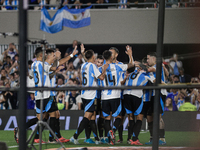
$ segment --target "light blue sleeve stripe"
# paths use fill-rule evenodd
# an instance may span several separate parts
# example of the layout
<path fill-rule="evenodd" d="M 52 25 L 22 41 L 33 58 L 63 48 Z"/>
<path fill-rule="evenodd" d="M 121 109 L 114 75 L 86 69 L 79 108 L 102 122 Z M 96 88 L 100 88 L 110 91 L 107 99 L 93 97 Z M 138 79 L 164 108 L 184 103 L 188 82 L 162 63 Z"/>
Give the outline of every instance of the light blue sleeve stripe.
<path fill-rule="evenodd" d="M 92 86 L 93 85 L 94 77 L 93 78 L 94 74 L 94 70 L 93 65 L 90 65 L 89 68 L 89 77 L 88 81 L 89 79 L 88 83 L 89 81 L 89 86 Z"/>

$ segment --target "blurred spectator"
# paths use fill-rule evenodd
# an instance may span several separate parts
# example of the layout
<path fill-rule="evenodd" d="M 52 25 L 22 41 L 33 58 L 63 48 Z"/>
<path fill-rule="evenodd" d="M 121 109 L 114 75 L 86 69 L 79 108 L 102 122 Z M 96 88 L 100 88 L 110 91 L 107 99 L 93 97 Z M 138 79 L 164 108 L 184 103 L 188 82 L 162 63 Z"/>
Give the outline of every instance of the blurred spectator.
<path fill-rule="evenodd" d="M 76 45 L 77 46 L 78 46 L 78 41 L 76 40 L 74 40 L 72 44 L 73 45 L 69 47 L 66 51 L 64 57 L 66 57 L 72 53 Z M 78 53 L 76 54 L 79 55 L 81 53 L 80 49 L 81 48 L 77 47 Z M 71 59 L 67 62 L 73 61 L 75 59 Z"/>
<path fill-rule="evenodd" d="M 181 83 L 189 83 L 191 80 L 191 76 L 184 73 L 184 70 L 181 66 L 179 69 L 179 74 L 180 72 L 179 78 Z"/>
<path fill-rule="evenodd" d="M 16 54 L 13 59 L 13 62 L 17 61 L 19 64 L 19 54 Z"/>
<path fill-rule="evenodd" d="M 18 0 L 2 0 L 3 5 L 7 5 L 5 7 L 6 10 L 17 10 L 18 9 L 17 6 L 16 6 L 15 7 L 10 5 L 14 5 L 18 5 Z"/>
<path fill-rule="evenodd" d="M 64 106 L 65 102 L 65 92 L 61 91 L 58 91 L 58 93 L 56 99 L 56 100 L 58 107 L 59 110 L 64 110 L 65 108 L 65 104 Z"/>
<path fill-rule="evenodd" d="M 8 104 L 5 97 L 3 93 L 1 93 L 0 96 L 0 109 L 3 110 L 7 109 L 8 108 Z"/>
<path fill-rule="evenodd" d="M 164 111 L 174 111 L 176 110 L 173 110 L 172 99 L 171 98 L 167 98 L 165 103 L 165 107 Z"/>
<path fill-rule="evenodd" d="M 3 67 L 1 68 L 3 68 L 7 65 L 9 67 L 11 67 L 11 57 L 10 56 L 6 56 L 6 62 L 3 63 Z"/>
<path fill-rule="evenodd" d="M 177 54 L 173 54 L 173 57 L 169 59 L 165 59 L 165 62 L 169 62 L 168 63 L 170 70 L 169 69 L 170 73 L 171 74 L 178 75 L 179 77 L 179 70 L 178 69 L 182 67 L 182 63 L 179 59 L 178 61 L 178 55 Z"/>
<path fill-rule="evenodd" d="M 177 96 L 174 97 L 174 99 L 177 105 L 178 110 L 179 108 L 179 107 L 183 105 L 185 102 L 185 98 L 187 95 L 187 89 L 179 89 L 178 92 Z"/>
<path fill-rule="evenodd" d="M 77 58 L 73 61 L 73 65 L 76 70 L 81 67 L 82 64 L 86 62 L 85 61 L 82 55 L 83 54 L 79 54 Z"/>
<path fill-rule="evenodd" d="M 30 60 L 28 62 L 28 71 L 29 75 L 30 75 L 32 71 L 31 70 L 31 66 L 33 62 L 34 61 Z"/>
<path fill-rule="evenodd" d="M 69 62 L 67 68 L 67 70 L 63 73 L 66 75 L 65 78 L 65 80 L 66 78 L 65 83 L 70 79 L 75 77 L 74 74 L 75 74 L 75 70 L 73 64 L 73 62 Z"/>
<path fill-rule="evenodd" d="M 197 107 L 197 111 L 200 111 L 200 92 L 197 93 L 199 94 L 198 95 L 197 98 L 195 102 L 195 106 Z M 200 89 L 199 90 L 197 90 L 200 91 Z"/>
<path fill-rule="evenodd" d="M 5 92 L 1 92 L 3 93 L 6 100 L 8 104 L 8 108 L 6 109 L 15 109 L 16 107 L 16 97 L 14 97 L 14 92 L 10 91 L 3 91 Z M 8 82 L 6 82 L 5 85 L 6 88 L 10 88 L 10 83 Z"/>
<path fill-rule="evenodd" d="M 0 74 L 0 78 L 4 77 L 8 77 L 7 76 L 6 70 L 2 68 Z"/>
<path fill-rule="evenodd" d="M 167 94 L 166 99 L 169 98 L 173 99 L 172 100 L 173 111 L 174 110 L 175 111 L 179 110 L 177 108 L 177 101 L 176 103 L 175 98 L 178 94 L 178 89 L 171 89 L 170 91 L 172 92 L 168 93 L 168 96 Z M 179 81 L 173 81 L 173 84 L 175 84 L 179 83 Z M 179 79 L 178 78 L 178 80 L 179 80 Z"/>
<path fill-rule="evenodd" d="M 15 45 L 13 44 L 15 43 L 10 43 L 7 50 L 6 49 L 6 54 L 11 57 L 11 61 L 15 55 L 18 54 L 18 50 L 17 50 Z"/>
<path fill-rule="evenodd" d="M 64 0 L 63 5 L 63 6 L 66 5 L 67 5 L 67 6 L 69 9 L 74 8 L 80 8 L 80 5 L 77 4 L 80 4 L 80 1 L 78 0 Z M 76 6 L 68 6 L 68 4 L 76 4 L 78 5 Z"/>
<path fill-rule="evenodd" d="M 190 98 L 189 97 L 185 97 L 185 102 L 181 107 L 180 105 L 179 111 L 197 111 L 197 110 L 196 106 L 190 103 Z"/>
<path fill-rule="evenodd" d="M 14 80 L 15 80 L 13 84 L 13 87 L 19 87 L 20 83 L 20 80 L 19 73 L 20 72 L 16 71 L 14 73 Z"/>
<path fill-rule="evenodd" d="M 77 92 L 79 91 L 70 91 L 70 94 L 66 96 L 65 103 L 65 109 L 68 110 L 81 110 L 81 103 L 82 105 L 81 95 Z"/>
<path fill-rule="evenodd" d="M 34 5 L 38 4 L 38 1 L 36 0 L 29 0 L 29 5 Z M 29 9 L 33 10 L 34 8 L 34 6 L 29 6 Z"/>
<path fill-rule="evenodd" d="M 31 92 L 28 93 L 27 104 L 27 109 L 35 109 L 35 99 L 34 92 L 31 93 Z"/>

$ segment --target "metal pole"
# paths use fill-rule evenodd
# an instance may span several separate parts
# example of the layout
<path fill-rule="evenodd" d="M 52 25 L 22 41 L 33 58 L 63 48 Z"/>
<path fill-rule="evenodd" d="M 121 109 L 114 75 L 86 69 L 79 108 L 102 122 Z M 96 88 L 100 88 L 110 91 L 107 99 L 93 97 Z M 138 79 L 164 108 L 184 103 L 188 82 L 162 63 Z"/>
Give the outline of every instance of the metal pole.
<path fill-rule="evenodd" d="M 164 29 L 164 23 L 165 5 L 165 0 L 160 0 L 159 3 L 158 21 L 158 25 L 157 42 L 157 46 L 156 53 L 157 51 L 156 68 L 156 86 L 161 83 L 161 79 L 162 61 L 163 47 Z M 159 138 L 159 109 L 160 93 L 160 89 L 156 89 L 155 93 L 154 108 L 153 128 L 153 144 L 152 149 L 154 150 L 158 150 Z"/>
<path fill-rule="evenodd" d="M 20 58 L 19 56 L 20 64 L 20 73 L 19 71 L 20 79 L 20 90 L 18 91 L 19 109 L 19 150 L 24 150 L 27 148 L 26 141 L 26 122 L 27 106 L 26 102 L 27 96 L 26 77 L 27 79 L 26 72 L 27 72 L 26 69 L 27 60 L 26 62 L 27 54 L 26 56 L 27 42 L 27 7 L 28 1 L 26 0 L 20 0 L 19 3 L 19 14 L 18 12 L 19 17 L 18 22 L 19 22 L 18 27 L 19 25 L 19 52 Z"/>

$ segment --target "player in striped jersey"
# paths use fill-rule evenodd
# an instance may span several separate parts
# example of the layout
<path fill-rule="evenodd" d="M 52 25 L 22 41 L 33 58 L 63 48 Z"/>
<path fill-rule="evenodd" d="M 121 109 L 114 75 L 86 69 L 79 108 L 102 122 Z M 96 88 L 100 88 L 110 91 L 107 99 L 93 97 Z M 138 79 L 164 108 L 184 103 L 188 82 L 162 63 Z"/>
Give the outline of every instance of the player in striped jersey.
<path fill-rule="evenodd" d="M 143 90 L 141 89 L 127 89 L 129 90 L 124 90 L 124 104 L 126 111 L 128 115 L 129 121 L 128 136 L 127 143 L 133 145 L 143 145 L 139 142 L 138 137 L 142 124 L 143 114 L 143 110 L 142 112 L 143 106 L 143 102 L 142 98 L 143 94 Z M 130 74 L 125 81 L 124 81 L 126 86 L 146 86 L 146 85 L 148 82 L 149 81 L 153 83 L 155 80 L 154 76 L 150 76 L 139 66 L 140 67 L 136 70 L 135 71 L 135 67 L 128 69 L 127 72 L 130 73 Z M 134 114 L 136 117 L 136 123 L 134 123 Z M 131 135 L 133 134 L 132 141 L 131 139 Z"/>
<path fill-rule="evenodd" d="M 120 103 L 121 90 L 102 90 L 101 96 L 102 104 L 102 111 L 103 115 L 105 118 L 105 132 L 109 140 L 109 143 L 113 145 L 115 144 L 115 138 L 114 134 L 118 128 L 121 122 L 121 115 L 120 117 L 121 109 L 121 101 Z M 112 53 L 109 51 L 104 51 L 103 56 L 109 66 L 106 71 L 106 76 L 104 80 L 100 82 L 103 87 L 112 86 L 121 86 L 121 74 L 129 68 L 133 66 L 133 58 L 129 64 L 116 64 L 112 63 L 113 57 L 112 58 Z M 115 117 L 115 121 L 114 123 L 113 130 L 110 130 L 110 124 L 111 116 L 110 112 L 112 112 L 112 116 Z M 129 57 L 132 58 L 132 49 L 128 49 L 126 52 Z"/>
<path fill-rule="evenodd" d="M 108 64 L 103 65 L 103 69 L 102 73 L 100 73 L 96 65 L 94 64 L 95 60 L 95 56 L 93 50 L 87 50 L 85 53 L 85 57 L 87 60 L 87 62 L 83 64 L 82 63 L 81 71 L 82 79 L 82 83 L 83 87 L 90 87 L 97 86 L 97 79 L 103 80 L 105 77 L 105 73 L 108 66 Z M 81 96 L 84 107 L 84 117 L 79 126 L 76 132 L 70 139 L 71 142 L 75 144 L 79 144 L 77 139 L 79 135 L 86 127 L 89 123 L 92 117 L 94 114 L 95 108 L 94 103 L 97 93 L 97 91 L 95 90 L 82 90 L 81 92 Z M 95 122 L 90 123 L 90 125 L 92 130 L 96 141 L 94 142 L 97 144 L 101 143 L 99 141 L 99 139 L 97 133 L 97 128 Z"/>
<path fill-rule="evenodd" d="M 104 123 L 104 118 L 102 114 L 101 101 L 101 90 L 97 90 L 96 102 L 94 103 L 95 105 L 95 113 L 97 113 L 93 115 L 88 126 L 85 128 L 85 132 L 86 138 L 84 142 L 87 143 L 92 144 L 96 143 L 90 138 L 91 131 L 91 127 L 90 126 L 91 122 L 93 124 L 92 122 L 95 122 L 96 118 L 96 115 L 99 115 L 99 118 L 97 122 L 98 132 L 99 130 L 99 137 L 102 144 L 106 143 L 106 142 L 103 137 Z M 102 55 L 98 55 L 95 61 L 96 66 L 99 68 L 103 65 L 104 60 Z M 102 80 L 98 79 L 97 78 L 97 83 L 99 87 L 100 85 L 100 81 Z"/>
<path fill-rule="evenodd" d="M 121 90 L 121 103 L 122 107 L 121 116 L 121 122 L 119 127 L 118 128 L 119 140 L 115 143 L 123 143 L 123 124 L 126 111 L 125 112 L 123 101 L 123 90 Z M 123 63 L 117 60 L 117 58 L 119 54 L 119 50 L 115 47 L 112 47 L 108 50 L 112 52 L 112 56 L 113 58 L 112 63 L 120 64 L 124 64 Z M 125 76 L 125 72 L 124 71 L 121 75 L 122 80 L 123 80 Z M 130 46 L 126 47 L 126 48 L 130 48 L 128 47 Z"/>
<path fill-rule="evenodd" d="M 58 67 L 53 67 L 47 63 L 49 62 L 53 62 L 55 59 L 55 57 L 59 57 L 60 56 L 60 52 L 58 52 L 52 53 L 47 56 L 48 57 L 48 62 L 46 62 L 44 62 L 44 67 L 42 62 L 43 58 L 43 52 L 42 47 L 38 47 L 35 52 L 35 53 L 37 60 L 35 61 L 34 62 L 31 67 L 32 73 L 33 78 L 34 76 L 35 87 L 39 87 L 43 86 L 50 87 L 50 80 L 49 75 L 50 71 L 56 71 L 56 68 Z M 48 112 L 48 113 L 50 117 L 50 127 L 55 133 L 55 125 L 54 123 L 56 119 L 56 113 L 57 109 L 56 105 L 54 105 L 52 96 L 50 95 L 50 91 L 42 91 L 44 92 L 39 91 L 35 91 L 36 109 L 37 117 L 39 120 L 41 111 L 40 108 L 40 102 L 42 99 L 43 105 L 42 111 L 43 113 Z M 77 54 L 76 48 L 75 48 L 72 54 L 69 56 L 58 61 L 58 66 L 63 64 L 65 63 L 72 57 Z M 38 138 L 36 141 L 36 139 L 34 140 L 37 144 L 39 142 Z M 42 74 L 44 72 L 44 77 L 42 80 Z M 43 84 L 42 82 L 43 79 Z"/>
<path fill-rule="evenodd" d="M 59 121 L 60 113 L 58 109 L 56 112 L 55 120 L 54 118 L 55 122 L 53 122 L 53 123 L 55 127 L 55 133 L 58 138 L 60 142 L 64 143 L 69 142 L 69 139 L 66 139 L 61 136 L 60 129 L 60 119 Z M 60 70 L 64 68 L 64 66 L 59 66 L 56 70 L 55 72 L 50 72 L 49 77 L 50 75 L 50 87 L 56 87 L 56 73 L 60 71 Z M 49 61 L 49 57 L 47 56 L 51 55 L 54 55 L 54 50 L 50 49 L 47 49 L 46 51 L 47 57 L 46 62 L 48 62 L 50 65 L 51 63 L 53 67 L 57 67 L 59 63 L 58 61 L 59 57 L 57 57 L 55 61 L 53 60 L 52 62 L 50 61 Z M 53 97 L 54 100 L 53 101 L 56 108 L 57 106 L 56 97 L 57 93 L 54 91 L 50 91 L 50 96 Z M 57 140 L 57 139 L 55 140 L 53 136 L 54 135 L 49 134 L 49 142 L 52 143 L 56 142 Z M 53 61 L 55 62 L 53 64 Z"/>
<path fill-rule="evenodd" d="M 151 122 L 148 122 L 149 130 L 151 130 L 150 133 L 150 141 L 146 143 L 144 143 L 148 145 L 152 144 L 152 138 L 153 122 L 153 113 L 152 115 L 154 108 L 154 102 L 155 90 L 153 90 L 151 100 L 151 104 L 149 114 L 149 121 Z M 148 72 L 152 72 L 155 78 L 156 78 L 156 53 L 154 52 L 152 52 L 147 55 L 147 61 L 149 66 L 148 71 Z M 164 145 L 166 144 L 165 137 L 164 122 L 160 115 L 160 121 L 159 138 L 160 136 L 159 143 L 160 145 Z M 166 98 L 167 93 L 166 89 L 161 89 L 161 97 L 159 103 L 160 107 L 159 109 L 159 113 L 162 114 L 163 114 L 164 110 L 164 105 Z M 165 73 L 163 68 L 162 66 L 161 79 L 161 83 L 165 83 Z"/>

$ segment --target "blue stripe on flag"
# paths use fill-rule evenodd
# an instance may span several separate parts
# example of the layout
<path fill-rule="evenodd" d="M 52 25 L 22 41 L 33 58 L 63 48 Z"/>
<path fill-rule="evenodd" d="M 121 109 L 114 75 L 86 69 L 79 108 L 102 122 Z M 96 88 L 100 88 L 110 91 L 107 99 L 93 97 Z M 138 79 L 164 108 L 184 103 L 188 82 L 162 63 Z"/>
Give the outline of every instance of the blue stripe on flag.
<path fill-rule="evenodd" d="M 63 19 L 63 26 L 65 26 L 71 28 L 79 28 L 87 26 L 89 26 L 91 22 L 90 21 L 90 17 L 86 18 L 83 19 L 78 21 L 74 21 L 64 18 Z"/>
<path fill-rule="evenodd" d="M 63 13 L 63 9 L 58 9 L 58 10 L 52 18 L 50 16 L 46 8 L 44 6 L 41 11 L 41 18 L 40 29 L 46 32 L 51 33 L 56 33 L 62 30 L 63 28 L 63 17 L 59 18 L 59 22 L 57 24 L 53 24 L 53 23 L 55 19 L 58 14 Z M 51 21 L 50 24 L 47 24 L 50 22 L 47 22 L 47 20 Z M 51 24 L 52 24 L 54 25 L 49 25 Z"/>

